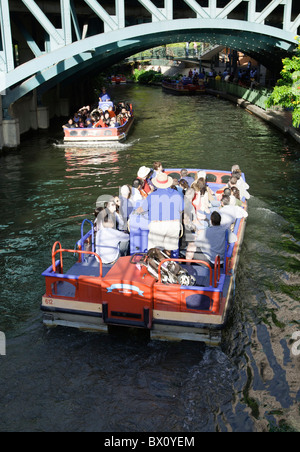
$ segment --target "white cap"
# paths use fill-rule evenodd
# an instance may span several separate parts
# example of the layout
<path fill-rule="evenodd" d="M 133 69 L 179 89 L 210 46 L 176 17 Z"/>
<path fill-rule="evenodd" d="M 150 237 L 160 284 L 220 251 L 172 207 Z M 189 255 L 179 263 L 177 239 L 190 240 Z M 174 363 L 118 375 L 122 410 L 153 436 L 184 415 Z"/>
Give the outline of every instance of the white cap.
<path fill-rule="evenodd" d="M 203 178 L 205 181 L 206 177 L 206 172 L 204 171 L 199 171 L 197 174 L 197 179 Z"/>
<path fill-rule="evenodd" d="M 143 166 L 139 168 L 137 175 L 140 178 L 144 178 L 150 173 L 151 169 L 145 166 Z"/>

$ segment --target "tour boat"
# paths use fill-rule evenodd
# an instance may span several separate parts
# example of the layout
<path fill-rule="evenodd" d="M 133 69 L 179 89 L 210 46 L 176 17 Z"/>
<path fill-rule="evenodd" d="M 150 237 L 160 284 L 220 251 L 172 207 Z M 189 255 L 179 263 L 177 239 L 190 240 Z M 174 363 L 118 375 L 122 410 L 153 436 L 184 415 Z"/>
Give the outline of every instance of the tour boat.
<path fill-rule="evenodd" d="M 111 82 L 113 85 L 120 84 L 122 85 L 127 83 L 126 77 L 123 75 L 112 75 L 111 78 Z"/>
<path fill-rule="evenodd" d="M 202 341 L 210 345 L 219 345 L 221 341 L 222 331 L 226 324 L 235 289 L 235 282 L 240 252 L 247 220 L 243 218 L 235 221 L 234 230 L 238 240 L 230 245 L 226 237 L 224 264 L 220 266 L 220 256 L 216 257 L 214 267 L 201 260 L 186 260 L 181 254 L 181 249 L 171 257 L 165 256 L 158 264 L 156 272 L 146 265 L 147 247 L 147 222 L 130 222 L 130 251 L 127 256 L 120 257 L 111 265 L 102 264 L 101 256 L 96 253 L 93 221 L 84 220 L 81 226 L 81 236 L 74 250 L 64 249 L 58 241 L 53 245 L 51 265 L 44 272 L 46 290 L 42 300 L 41 308 L 44 314 L 43 323 L 48 326 L 68 326 L 90 331 L 108 332 L 110 325 L 147 329 L 151 339 L 162 340 L 181 340 Z M 208 185 L 217 195 L 222 193 L 230 177 L 230 172 L 213 170 L 206 170 Z M 166 277 L 168 270 L 177 265 L 179 269 L 178 278 L 170 281 Z M 179 169 L 167 169 L 166 173 L 174 178 L 180 178 Z M 66 268 L 62 258 L 67 256 L 78 259 Z M 199 170 L 190 169 L 188 174 L 194 176 Z M 245 210 L 248 202 L 243 200 Z M 90 229 L 85 232 L 87 223 Z"/>
<path fill-rule="evenodd" d="M 131 105 L 131 115 L 127 121 L 120 126 L 114 127 L 110 127 L 72 128 L 64 127 L 64 142 L 69 144 L 74 143 L 90 143 L 113 142 L 122 142 L 126 139 L 134 121 L 133 111 Z M 108 105 L 114 106 L 112 102 L 106 102 L 102 103 L 99 103 L 100 108 L 104 111 L 106 110 Z"/>
<path fill-rule="evenodd" d="M 163 80 L 162 83 L 162 88 L 167 92 L 184 95 L 185 94 L 189 95 L 192 94 L 202 94 L 206 92 L 206 89 L 203 81 L 199 79 L 199 84 L 197 85 L 193 84 L 191 80 L 186 82 L 186 83 L 181 81 L 171 80 L 172 81 Z"/>

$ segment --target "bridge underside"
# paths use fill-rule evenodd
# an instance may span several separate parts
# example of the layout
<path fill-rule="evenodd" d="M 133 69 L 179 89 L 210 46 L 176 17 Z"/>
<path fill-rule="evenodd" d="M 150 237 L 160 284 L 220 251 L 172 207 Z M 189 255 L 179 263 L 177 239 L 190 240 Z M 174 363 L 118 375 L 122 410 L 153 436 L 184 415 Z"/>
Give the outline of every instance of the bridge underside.
<path fill-rule="evenodd" d="M 295 47 L 290 35 L 280 29 L 276 30 L 276 36 L 274 36 L 274 28 L 263 25 L 255 25 L 242 21 L 229 21 L 185 19 L 138 25 L 111 32 L 104 33 L 81 40 L 59 49 L 47 55 L 43 55 L 18 67 L 8 75 L 0 90 L 7 89 L 6 94 L 3 98 L 3 105 L 5 109 L 12 103 L 32 90 L 42 86 L 42 92 L 70 77 L 84 75 L 88 73 L 95 73 L 132 55 L 147 49 L 166 44 L 180 42 L 195 41 L 209 42 L 243 52 L 252 57 L 275 73 L 280 70 L 283 58 L 292 53 Z"/>

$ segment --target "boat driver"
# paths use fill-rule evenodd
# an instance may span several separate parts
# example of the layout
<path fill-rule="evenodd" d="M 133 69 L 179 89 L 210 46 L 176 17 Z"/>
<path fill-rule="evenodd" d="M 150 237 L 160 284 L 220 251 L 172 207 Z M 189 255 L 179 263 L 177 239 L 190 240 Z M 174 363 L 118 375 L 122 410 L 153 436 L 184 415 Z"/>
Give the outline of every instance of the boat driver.
<path fill-rule="evenodd" d="M 107 102 L 111 100 L 109 95 L 107 94 L 106 89 L 104 86 L 102 89 L 102 92 L 100 96 L 99 97 L 99 102 Z"/>

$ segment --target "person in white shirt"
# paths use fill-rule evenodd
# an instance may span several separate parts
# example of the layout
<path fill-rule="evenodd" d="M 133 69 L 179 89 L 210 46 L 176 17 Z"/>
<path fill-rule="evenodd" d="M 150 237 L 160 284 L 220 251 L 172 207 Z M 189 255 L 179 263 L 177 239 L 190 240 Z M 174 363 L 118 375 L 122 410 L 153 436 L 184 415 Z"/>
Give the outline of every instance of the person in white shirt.
<path fill-rule="evenodd" d="M 231 171 L 231 175 L 237 179 L 235 186 L 239 189 L 240 193 L 240 199 L 241 199 L 245 198 L 246 200 L 250 199 L 250 195 L 248 191 L 250 187 L 249 186 L 243 178 L 242 176 L 242 172 L 239 166 L 240 165 L 233 165 Z"/>
<path fill-rule="evenodd" d="M 126 233 L 115 229 L 115 222 L 113 217 L 111 213 L 108 209 L 105 209 L 99 213 L 97 220 L 98 226 L 98 230 L 96 236 L 96 252 L 101 258 L 103 264 L 109 264 L 114 262 L 122 255 L 126 255 L 128 249 L 129 241 L 129 235 Z"/>
<path fill-rule="evenodd" d="M 241 207 L 237 205 L 231 205 L 230 202 L 230 197 L 226 195 L 222 197 L 221 203 L 221 207 L 219 211 L 219 212 L 221 216 L 221 225 L 224 226 L 226 225 L 231 226 L 237 219 L 246 218 L 248 217 L 248 212 L 244 209 Z"/>
<path fill-rule="evenodd" d="M 218 255 L 220 256 L 221 264 L 224 264 L 225 247 L 226 239 L 226 232 L 228 229 L 228 243 L 235 243 L 237 240 L 237 236 L 231 232 L 227 226 L 221 226 L 221 215 L 215 211 L 211 215 L 211 224 L 212 226 L 199 231 L 195 237 L 195 241 L 190 243 L 187 248 L 186 259 L 193 259 L 202 260 L 210 264 L 213 269 L 215 260 Z"/>

